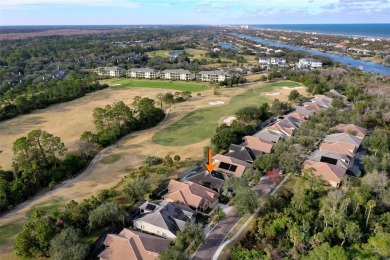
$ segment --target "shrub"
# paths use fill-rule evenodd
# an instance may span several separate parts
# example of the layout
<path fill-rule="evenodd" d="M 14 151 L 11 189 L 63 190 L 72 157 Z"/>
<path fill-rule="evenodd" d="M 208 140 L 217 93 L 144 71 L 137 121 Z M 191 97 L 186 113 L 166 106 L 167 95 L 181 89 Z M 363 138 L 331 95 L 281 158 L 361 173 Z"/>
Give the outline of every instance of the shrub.
<path fill-rule="evenodd" d="M 159 157 L 153 156 L 149 156 L 145 161 L 145 163 L 149 166 L 158 165 L 162 163 L 163 161 L 163 159 Z"/>

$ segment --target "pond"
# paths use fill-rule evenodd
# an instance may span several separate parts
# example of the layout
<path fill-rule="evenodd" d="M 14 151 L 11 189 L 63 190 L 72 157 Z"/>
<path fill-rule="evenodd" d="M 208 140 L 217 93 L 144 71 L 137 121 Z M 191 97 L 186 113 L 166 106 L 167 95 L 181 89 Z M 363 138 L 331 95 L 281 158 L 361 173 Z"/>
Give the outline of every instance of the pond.
<path fill-rule="evenodd" d="M 333 61 L 338 62 L 351 67 L 358 68 L 362 68 L 363 71 L 368 72 L 390 75 L 390 67 L 385 65 L 353 58 L 341 55 L 310 49 L 305 48 L 296 46 L 272 41 L 250 36 L 245 35 L 241 34 L 235 34 L 235 33 L 231 35 L 233 35 L 240 38 L 245 39 L 272 46 L 281 48 L 285 48 L 297 51 L 304 51 L 314 55 L 319 55 L 328 57 L 332 59 Z"/>
<path fill-rule="evenodd" d="M 169 54 L 170 56 L 175 58 L 179 56 L 178 55 L 184 52 L 183 50 L 178 50 L 180 51 L 175 51 L 169 52 Z"/>

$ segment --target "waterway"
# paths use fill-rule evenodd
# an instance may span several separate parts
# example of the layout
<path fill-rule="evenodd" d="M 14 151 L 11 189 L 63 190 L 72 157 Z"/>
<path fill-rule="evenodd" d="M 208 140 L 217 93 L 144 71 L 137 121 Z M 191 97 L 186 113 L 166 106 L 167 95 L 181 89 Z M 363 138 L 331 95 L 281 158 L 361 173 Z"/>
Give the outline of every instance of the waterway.
<path fill-rule="evenodd" d="M 220 43 L 219 46 L 226 49 L 235 50 L 239 50 L 237 48 L 227 43 Z"/>
<path fill-rule="evenodd" d="M 231 34 L 242 39 L 246 39 L 267 45 L 276 47 L 281 48 L 285 48 L 297 51 L 304 51 L 314 55 L 318 55 L 325 56 L 331 58 L 334 62 L 338 62 L 351 67 L 358 68 L 363 68 L 363 71 L 368 72 L 382 74 L 390 75 L 390 67 L 385 65 L 353 58 L 341 55 L 310 49 L 305 48 L 296 46 L 272 41 L 250 36 L 245 35 L 241 34 L 235 34 L 235 33 Z"/>

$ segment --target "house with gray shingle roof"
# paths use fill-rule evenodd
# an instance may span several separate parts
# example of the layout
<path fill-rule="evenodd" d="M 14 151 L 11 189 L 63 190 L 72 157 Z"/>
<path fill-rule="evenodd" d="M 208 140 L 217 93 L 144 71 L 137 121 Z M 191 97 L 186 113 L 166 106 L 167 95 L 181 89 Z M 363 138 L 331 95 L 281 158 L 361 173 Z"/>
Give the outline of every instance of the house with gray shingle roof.
<path fill-rule="evenodd" d="M 149 202 L 147 201 L 139 207 L 141 213 L 133 222 L 134 228 L 163 237 L 170 239 L 176 239 L 176 232 L 183 230 L 187 222 L 188 223 L 194 223 L 196 218 L 196 212 L 190 208 L 186 206 L 163 200 L 159 201 Z"/>
<path fill-rule="evenodd" d="M 223 154 L 226 156 L 234 158 L 248 163 L 252 164 L 255 159 L 256 156 L 255 155 L 250 148 L 244 146 L 233 144 L 231 144 L 228 149 L 227 153 Z"/>
<path fill-rule="evenodd" d="M 287 138 L 288 137 L 284 134 L 266 128 L 262 130 L 261 130 L 253 135 L 255 137 L 257 137 L 263 140 L 268 141 L 273 143 L 277 143 L 281 140 L 283 140 Z"/>
<path fill-rule="evenodd" d="M 345 169 L 349 169 L 353 164 L 355 159 L 351 156 L 331 151 L 323 151 L 317 150 L 311 154 L 309 158 L 309 160 L 319 162 L 323 162 L 341 167 Z"/>
<path fill-rule="evenodd" d="M 352 135 L 345 133 L 334 133 L 336 134 L 331 134 L 326 136 L 324 139 L 325 142 L 338 142 L 350 144 L 355 146 L 357 150 L 359 148 L 362 142 L 362 139 Z"/>

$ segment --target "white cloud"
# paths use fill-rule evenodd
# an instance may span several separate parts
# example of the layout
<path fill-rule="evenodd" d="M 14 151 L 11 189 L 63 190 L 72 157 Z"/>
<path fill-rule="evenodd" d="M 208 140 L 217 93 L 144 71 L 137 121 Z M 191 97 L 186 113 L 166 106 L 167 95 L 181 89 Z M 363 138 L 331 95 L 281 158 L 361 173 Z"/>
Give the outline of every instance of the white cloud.
<path fill-rule="evenodd" d="M 139 8 L 139 3 L 129 1 L 125 0 L 118 0 L 114 1 L 110 0 L 56 0 L 1 0 L 0 5 L 1 9 L 8 9 L 21 8 L 42 5 L 58 5 L 87 6 L 113 7 L 134 8 Z"/>

